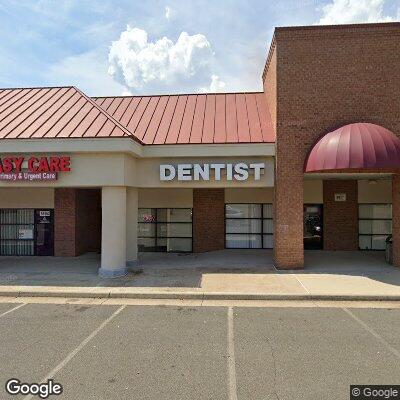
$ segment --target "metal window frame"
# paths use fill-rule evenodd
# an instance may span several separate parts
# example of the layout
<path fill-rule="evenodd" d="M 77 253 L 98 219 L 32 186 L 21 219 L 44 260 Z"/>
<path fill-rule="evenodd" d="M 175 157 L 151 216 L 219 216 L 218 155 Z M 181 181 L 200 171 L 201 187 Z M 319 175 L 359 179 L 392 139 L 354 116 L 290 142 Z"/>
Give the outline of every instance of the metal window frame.
<path fill-rule="evenodd" d="M 393 208 L 393 203 L 358 203 L 358 223 L 361 221 L 391 221 L 394 219 L 392 218 L 360 218 L 359 212 L 360 210 L 360 206 L 364 206 L 368 205 L 372 206 L 377 205 L 377 206 L 382 205 L 388 205 L 390 204 Z M 359 224 L 358 226 L 358 243 L 360 243 L 360 236 L 365 236 L 370 237 L 371 241 L 371 248 L 369 249 L 360 248 L 360 245 L 358 245 L 359 250 L 362 251 L 386 251 L 383 249 L 373 249 L 372 246 L 372 237 L 375 236 L 387 236 L 391 234 L 392 233 L 386 233 L 378 234 L 374 233 L 368 234 L 364 234 L 359 232 Z"/>
<path fill-rule="evenodd" d="M 19 210 L 26 210 L 33 211 L 33 223 L 1 223 L 0 221 L 0 226 L 23 226 L 32 225 L 34 234 L 32 239 L 20 239 L 16 238 L 12 239 L 8 238 L 2 238 L 0 229 L 0 243 L 4 241 L 13 242 L 33 242 L 33 254 L 19 254 L 16 252 L 12 254 L 1 254 L 1 247 L 0 250 L 0 255 L 5 257 L 9 256 L 11 257 L 15 256 L 20 257 L 24 257 L 37 256 L 37 230 L 36 215 L 36 211 L 41 210 L 53 212 L 52 227 L 53 235 L 54 233 L 54 208 L 33 208 L 26 207 L 22 208 L 0 208 L 0 212 L 3 211 L 13 211 L 17 212 Z M 53 248 L 52 252 L 54 255 L 54 235 L 53 238 Z"/>
<path fill-rule="evenodd" d="M 269 205 L 273 206 L 273 203 L 249 203 L 237 202 L 235 203 L 225 203 L 224 206 L 224 248 L 227 249 L 244 249 L 242 250 L 249 249 L 273 249 L 273 247 L 264 247 L 264 236 L 274 236 L 274 233 L 264 233 L 264 227 L 263 220 L 270 220 L 274 221 L 274 217 L 270 218 L 264 217 L 264 209 L 263 205 Z M 227 233 L 226 229 L 227 225 L 227 220 L 261 220 L 261 233 Z M 261 217 L 241 218 L 232 218 L 226 217 L 226 210 L 227 206 L 232 204 L 243 205 L 257 205 L 261 206 Z M 250 248 L 248 247 L 227 247 L 227 238 L 226 240 L 227 235 L 254 235 L 261 236 L 261 247 Z"/>
<path fill-rule="evenodd" d="M 26 224 L 18 223 L 1 223 L 0 221 L 0 226 L 17 226 L 15 227 L 21 226 L 32 225 L 33 227 L 34 235 L 33 239 L 21 239 L 15 238 L 17 239 L 2 238 L 1 233 L 1 228 L 0 231 L 0 243 L 4 241 L 18 242 L 22 241 L 33 242 L 33 254 L 24 254 L 20 255 L 16 252 L 12 254 L 2 254 L 0 246 L 0 256 L 5 257 L 9 256 L 10 257 L 16 256 L 19 257 L 23 257 L 36 256 L 36 237 L 35 214 L 36 209 L 32 208 L 1 208 L 0 211 L 13 211 L 17 212 L 19 210 L 29 210 L 33 211 L 33 223 L 29 224 L 25 223 Z"/>
<path fill-rule="evenodd" d="M 155 239 L 155 252 L 180 253 L 193 253 L 193 207 L 139 207 L 139 209 L 152 209 L 156 210 L 156 220 L 153 222 L 146 222 L 138 221 L 138 225 L 141 224 L 154 224 L 155 228 L 156 236 L 139 236 L 138 234 L 138 239 Z M 171 210 L 173 209 L 182 209 L 191 211 L 192 218 L 191 222 L 158 222 L 158 210 Z M 167 251 L 157 250 L 157 245 L 158 239 L 191 239 L 191 250 L 187 251 Z M 158 236 L 157 233 L 158 231 L 157 226 L 164 224 L 182 224 L 191 225 L 191 236 L 179 236 L 181 237 L 173 236 Z M 150 252 L 152 251 L 142 250 L 144 252 Z"/>

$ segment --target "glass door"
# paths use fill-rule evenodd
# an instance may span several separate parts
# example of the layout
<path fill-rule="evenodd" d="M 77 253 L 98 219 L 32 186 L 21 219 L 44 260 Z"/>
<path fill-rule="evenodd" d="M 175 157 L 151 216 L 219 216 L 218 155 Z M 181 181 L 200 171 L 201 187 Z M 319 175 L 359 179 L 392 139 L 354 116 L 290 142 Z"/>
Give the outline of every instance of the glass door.
<path fill-rule="evenodd" d="M 35 227 L 36 233 L 35 237 L 36 253 L 37 256 L 52 256 L 54 252 L 53 247 L 53 210 L 49 210 L 37 209 L 35 212 Z"/>
<path fill-rule="evenodd" d="M 304 233 L 304 249 L 310 250 L 311 249 L 323 249 L 323 227 L 322 204 L 305 204 L 304 207 L 303 229 Z"/>

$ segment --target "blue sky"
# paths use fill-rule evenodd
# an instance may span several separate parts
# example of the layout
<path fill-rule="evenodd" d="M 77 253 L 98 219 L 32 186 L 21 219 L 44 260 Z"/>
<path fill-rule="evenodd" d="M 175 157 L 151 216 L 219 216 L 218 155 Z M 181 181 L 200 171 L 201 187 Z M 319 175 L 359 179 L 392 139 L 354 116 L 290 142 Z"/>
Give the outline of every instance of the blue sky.
<path fill-rule="evenodd" d="M 274 28 L 276 26 L 388 21 L 400 20 L 400 0 L 242 0 L 208 1 L 204 0 L 178 1 L 100 0 L 1 0 L 0 5 L 0 87 L 75 85 L 90 95 L 142 94 L 195 92 L 260 90 L 262 70 Z"/>

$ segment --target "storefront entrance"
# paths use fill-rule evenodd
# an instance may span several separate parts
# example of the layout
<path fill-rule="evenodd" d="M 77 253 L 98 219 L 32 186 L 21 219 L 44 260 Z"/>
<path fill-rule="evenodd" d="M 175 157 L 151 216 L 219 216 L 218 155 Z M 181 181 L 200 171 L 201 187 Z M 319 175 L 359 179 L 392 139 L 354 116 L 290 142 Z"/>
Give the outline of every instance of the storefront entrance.
<path fill-rule="evenodd" d="M 304 204 L 304 225 L 304 249 L 309 250 L 319 250 L 323 249 L 323 216 L 322 212 L 323 206 L 320 204 Z"/>
<path fill-rule="evenodd" d="M 35 255 L 40 256 L 52 256 L 54 252 L 53 247 L 53 241 L 54 243 L 53 234 L 53 223 L 54 219 L 53 214 L 54 214 L 53 210 L 35 210 Z"/>

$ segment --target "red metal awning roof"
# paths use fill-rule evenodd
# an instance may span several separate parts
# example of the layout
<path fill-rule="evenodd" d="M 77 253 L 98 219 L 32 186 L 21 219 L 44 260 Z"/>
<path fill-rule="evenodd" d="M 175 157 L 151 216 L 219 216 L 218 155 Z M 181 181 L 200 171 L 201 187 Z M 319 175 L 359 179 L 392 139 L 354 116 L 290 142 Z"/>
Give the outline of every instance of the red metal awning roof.
<path fill-rule="evenodd" d="M 127 137 L 132 137 L 131 133 L 122 125 L 109 115 L 90 98 L 74 87 L 43 87 L 38 88 L 0 89 L 0 139 L 59 138 Z"/>
<path fill-rule="evenodd" d="M 390 131 L 378 125 L 367 123 L 353 123 L 342 127 L 334 131 L 328 133 L 318 140 L 311 150 L 306 160 L 304 170 L 306 172 L 313 172 L 333 170 L 354 169 L 377 169 L 400 168 L 400 139 Z"/>
<path fill-rule="evenodd" d="M 30 88 L 0 89 L 0 139 L 63 138 L 129 137 L 143 144 L 178 144 L 191 143 L 195 144 L 222 143 L 267 143 L 275 141 L 275 135 L 267 105 L 265 93 L 190 94 L 186 95 L 142 96 L 90 98 L 75 87 L 42 87 Z"/>
<path fill-rule="evenodd" d="M 128 129 L 139 140 L 146 144 L 198 144 L 221 143 L 267 143 L 275 141 L 275 135 L 266 101 L 266 95 L 262 92 L 256 93 L 200 94 L 178 95 L 114 97 L 100 97 L 94 99 L 104 110 Z"/>

